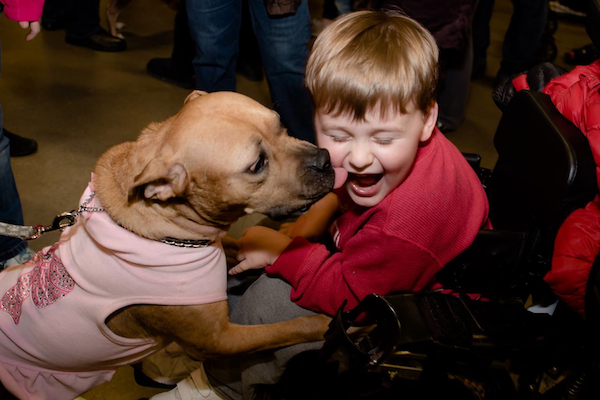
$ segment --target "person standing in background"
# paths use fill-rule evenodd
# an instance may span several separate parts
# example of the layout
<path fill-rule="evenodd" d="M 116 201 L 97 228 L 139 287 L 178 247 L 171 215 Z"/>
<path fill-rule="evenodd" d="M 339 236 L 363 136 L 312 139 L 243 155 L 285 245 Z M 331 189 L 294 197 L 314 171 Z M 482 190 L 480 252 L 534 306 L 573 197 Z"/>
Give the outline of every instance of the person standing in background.
<path fill-rule="evenodd" d="M 248 0 L 253 29 L 257 39 L 274 109 L 280 114 L 281 120 L 292 136 L 315 143 L 315 138 L 312 119 L 312 105 L 308 91 L 304 85 L 304 73 L 309 51 L 308 45 L 311 35 L 308 1 L 256 0 Z M 196 44 L 196 56 L 193 62 L 197 89 L 209 92 L 236 90 L 236 66 L 239 50 L 243 0 L 186 0 L 190 31 Z"/>
<path fill-rule="evenodd" d="M 12 224 L 23 225 L 23 217 L 21 204 L 13 174 L 10 161 L 10 139 L 5 136 L 2 128 L 3 122 L 2 110 L 0 106 L 0 221 Z M 40 19 L 42 12 L 44 0 L 31 0 L 27 2 L 15 0 L 0 0 L 2 11 L 7 18 L 18 22 L 23 29 L 30 29 L 25 38 L 28 42 L 35 38 L 40 31 Z M 21 264 L 33 256 L 33 252 L 23 240 L 16 238 L 0 236 L 0 270 L 13 265 Z"/>

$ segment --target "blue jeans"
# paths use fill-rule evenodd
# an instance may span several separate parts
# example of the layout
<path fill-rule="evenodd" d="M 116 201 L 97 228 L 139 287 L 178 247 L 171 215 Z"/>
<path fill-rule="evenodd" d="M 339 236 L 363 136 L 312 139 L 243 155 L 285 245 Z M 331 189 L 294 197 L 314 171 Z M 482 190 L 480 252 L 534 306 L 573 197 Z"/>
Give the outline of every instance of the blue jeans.
<path fill-rule="evenodd" d="M 2 118 L 2 111 L 0 107 L 0 221 L 12 224 L 23 225 L 23 219 L 20 199 L 17 190 L 10 162 L 10 146 L 8 138 L 3 135 L 2 128 L 3 121 Z M 4 236 L 0 235 L 0 261 L 9 259 L 17 255 L 27 247 L 26 243 L 19 239 Z"/>
<path fill-rule="evenodd" d="M 304 84 L 304 74 L 309 51 L 307 44 L 310 39 L 310 16 L 307 1 L 303 1 L 295 14 L 273 17 L 269 16 L 263 0 L 249 0 L 249 6 L 253 28 L 257 38 L 274 109 L 280 114 L 282 121 L 292 136 L 315 143 L 315 136 L 313 126 L 312 104 L 309 93 Z M 196 89 L 207 91 L 236 91 L 236 62 L 239 49 L 239 41 L 242 7 L 242 0 L 186 0 L 191 35 L 196 44 L 196 56 L 193 62 L 196 76 Z"/>
<path fill-rule="evenodd" d="M 3 133 L 3 116 L 1 106 L 0 109 L 0 221 L 12 224 L 23 225 L 23 218 L 21 204 L 14 179 L 10 161 L 10 144 L 9 140 Z M 9 259 L 17 255 L 27 247 L 26 243 L 19 239 L 4 236 L 0 235 L 0 262 Z M 0 57 L 0 65 L 1 63 L 1 55 Z"/>

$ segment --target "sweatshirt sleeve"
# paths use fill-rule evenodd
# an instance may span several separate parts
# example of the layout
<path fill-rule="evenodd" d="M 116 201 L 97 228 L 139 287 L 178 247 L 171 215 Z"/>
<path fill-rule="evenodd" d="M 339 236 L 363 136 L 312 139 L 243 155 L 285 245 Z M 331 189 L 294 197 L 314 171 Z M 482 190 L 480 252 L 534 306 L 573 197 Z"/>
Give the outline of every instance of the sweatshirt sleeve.
<path fill-rule="evenodd" d="M 303 307 L 330 315 L 334 315 L 344 300 L 348 300 L 347 309 L 354 308 L 367 294 L 376 293 L 382 295 L 397 291 L 418 291 L 426 287 L 432 278 L 441 268 L 441 264 L 428 252 L 412 243 L 371 228 L 365 227 L 348 241 L 341 252 L 330 253 L 324 245 L 311 243 L 302 238 L 295 238 L 273 265 L 266 268 L 267 273 L 278 275 L 292 285 L 291 300 Z"/>
<path fill-rule="evenodd" d="M 15 21 L 26 21 L 31 22 L 40 20 L 43 10 L 44 0 L 0 0 L 0 1 L 4 6 L 4 13 L 8 19 Z"/>

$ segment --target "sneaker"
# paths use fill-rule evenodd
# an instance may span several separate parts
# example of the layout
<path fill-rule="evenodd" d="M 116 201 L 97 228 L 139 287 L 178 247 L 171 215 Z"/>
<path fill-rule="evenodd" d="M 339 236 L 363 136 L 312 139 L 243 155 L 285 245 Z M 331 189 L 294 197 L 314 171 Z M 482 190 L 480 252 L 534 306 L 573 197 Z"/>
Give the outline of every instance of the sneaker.
<path fill-rule="evenodd" d="M 35 153 L 37 150 L 38 145 L 36 141 L 32 139 L 25 138 L 8 131 L 3 127 L 3 135 L 7 137 L 10 141 L 10 157 L 17 157 L 29 155 Z"/>
<path fill-rule="evenodd" d="M 12 266 L 23 264 L 33 257 L 36 253 L 28 247 L 22 251 L 14 257 L 7 260 L 0 261 L 0 271 Z"/>
<path fill-rule="evenodd" d="M 190 358 L 177 343 L 173 342 L 164 348 L 144 358 L 140 363 L 139 370 L 137 368 L 135 378 L 141 386 L 162 385 L 158 387 L 170 386 L 169 389 L 174 388 L 177 383 L 185 379 L 202 366 L 202 362 Z"/>
<path fill-rule="evenodd" d="M 208 380 L 203 365 L 201 365 L 199 369 L 195 370 L 188 378 L 178 383 L 176 388 L 172 390 L 158 394 L 150 398 L 150 400 L 223 400 L 213 389 Z"/>
<path fill-rule="evenodd" d="M 176 387 L 176 385 L 170 385 L 164 384 L 154 380 L 144 373 L 140 364 L 141 363 L 137 363 L 131 365 L 134 370 L 134 379 L 136 383 L 140 386 L 158 388 L 167 390 L 172 389 Z"/>
<path fill-rule="evenodd" d="M 550 1 L 549 4 L 550 11 L 560 15 L 566 16 L 570 16 L 582 18 L 587 17 L 585 12 L 578 11 L 562 4 L 558 1 Z"/>

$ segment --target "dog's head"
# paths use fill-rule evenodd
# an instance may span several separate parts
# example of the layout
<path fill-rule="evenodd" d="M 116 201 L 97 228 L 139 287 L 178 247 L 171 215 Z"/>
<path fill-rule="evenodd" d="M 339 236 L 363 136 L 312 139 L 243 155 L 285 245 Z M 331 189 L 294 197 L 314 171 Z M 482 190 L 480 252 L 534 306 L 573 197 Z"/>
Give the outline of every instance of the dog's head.
<path fill-rule="evenodd" d="M 192 221 L 197 219 L 190 214 L 192 209 L 204 222 L 218 226 L 229 225 L 245 214 L 255 212 L 277 219 L 302 211 L 332 190 L 335 178 L 328 152 L 309 143 L 289 136 L 280 122 L 278 114 L 246 96 L 232 92 L 207 93 L 196 91 L 188 96 L 182 109 L 177 115 L 161 123 L 155 123 L 148 126 L 138 140 L 112 155 L 111 159 L 127 158 L 127 168 L 121 168 L 122 178 L 120 185 L 129 203 L 142 202 L 158 211 L 176 208 Z"/>

